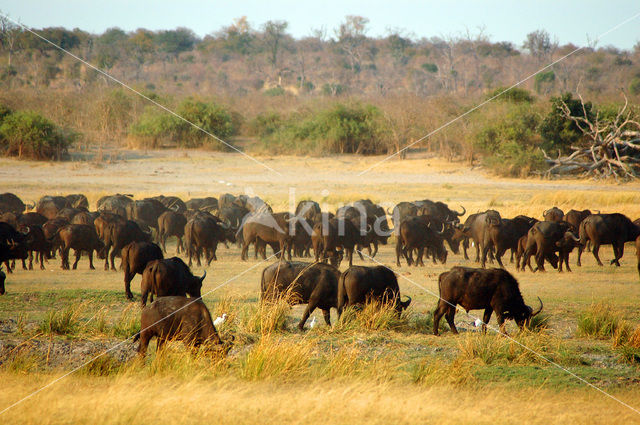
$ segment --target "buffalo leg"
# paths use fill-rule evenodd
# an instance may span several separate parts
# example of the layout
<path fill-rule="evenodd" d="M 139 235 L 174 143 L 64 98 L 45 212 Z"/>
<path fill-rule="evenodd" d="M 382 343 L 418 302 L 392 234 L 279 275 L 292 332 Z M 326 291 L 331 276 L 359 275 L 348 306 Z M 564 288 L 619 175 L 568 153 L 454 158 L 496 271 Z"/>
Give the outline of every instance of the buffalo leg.
<path fill-rule="evenodd" d="M 615 259 L 611 260 L 611 264 L 615 264 L 618 267 L 620 267 L 619 259 L 621 259 L 623 255 L 624 251 L 624 242 L 620 243 L 613 243 L 614 258 Z"/>
<path fill-rule="evenodd" d="M 581 243 L 578 248 L 577 260 L 576 265 L 580 267 L 581 265 L 581 257 L 583 250 L 584 252 L 584 247 Z"/>
<path fill-rule="evenodd" d="M 330 309 L 323 309 L 323 315 L 325 322 L 328 326 L 331 326 L 330 313 Z"/>
<path fill-rule="evenodd" d="M 373 243 L 374 249 L 372 254 L 371 255 L 372 259 L 373 258 L 375 257 L 377 253 L 379 248 L 378 247 L 378 242 L 376 239 Z"/>
<path fill-rule="evenodd" d="M 184 252 L 184 247 L 182 239 L 182 237 L 178 236 L 177 239 L 176 250 L 178 254 L 182 252 Z"/>
<path fill-rule="evenodd" d="M 454 320 L 456 311 L 456 307 L 448 306 L 448 308 L 445 314 L 445 317 L 451 329 L 454 334 L 458 334 L 457 328 L 456 328 Z"/>
<path fill-rule="evenodd" d="M 111 246 L 110 244 L 106 244 L 104 248 L 105 256 L 105 261 L 104 270 L 107 271 L 109 270 L 109 257 Z"/>
<path fill-rule="evenodd" d="M 445 304 L 444 300 L 440 300 L 437 307 L 434 312 L 433 326 L 433 331 L 434 335 L 438 336 L 439 334 L 439 324 L 442 317 L 447 309 L 448 306 Z"/>
<path fill-rule="evenodd" d="M 299 330 L 304 330 L 304 326 L 310 315 L 315 309 L 316 307 L 315 303 L 310 300 L 310 302 L 308 303 L 306 308 L 298 325 Z"/>
<path fill-rule="evenodd" d="M 349 263 L 349 267 L 352 267 L 353 257 L 353 251 L 354 251 L 353 247 L 349 248 L 344 247 L 346 248 L 345 249 Z"/>
<path fill-rule="evenodd" d="M 140 333 L 140 340 L 138 349 L 138 353 L 141 357 L 145 357 L 148 347 L 149 342 L 152 336 L 152 333 L 148 330 L 142 330 Z"/>
<path fill-rule="evenodd" d="M 115 265 L 114 262 L 117 251 L 114 246 L 114 248 L 109 256 L 110 260 L 111 268 L 112 271 L 116 271 Z"/>
<path fill-rule="evenodd" d="M 400 267 L 401 265 L 400 256 L 401 258 L 402 252 L 402 244 L 398 239 L 396 246 L 396 258 L 397 266 Z"/>
<path fill-rule="evenodd" d="M 493 311 L 493 309 L 491 308 L 486 308 L 484 311 L 483 317 L 482 332 L 486 334 L 487 328 L 487 324 L 489 323 L 491 315 L 492 315 Z"/>
<path fill-rule="evenodd" d="M 128 269 L 128 268 L 129 267 L 125 268 L 124 276 L 125 292 L 127 299 L 131 300 L 133 299 L 133 295 L 131 291 L 131 282 L 134 276 Z"/>
<path fill-rule="evenodd" d="M 88 254 L 90 268 L 91 270 L 95 270 L 95 268 L 93 264 L 93 250 L 90 250 Z"/>
<path fill-rule="evenodd" d="M 469 260 L 468 254 L 467 251 L 469 247 L 469 239 L 465 237 L 462 242 L 463 251 L 465 260 Z"/>
<path fill-rule="evenodd" d="M 603 266 L 603 264 L 600 259 L 598 253 L 599 255 L 599 251 L 600 245 L 596 243 L 594 243 L 593 250 L 593 254 L 596 259 L 599 266 Z"/>
<path fill-rule="evenodd" d="M 361 260 L 364 261 L 364 256 L 363 258 L 362 252 L 363 246 L 359 244 L 356 246 L 356 250 Z"/>
<path fill-rule="evenodd" d="M 81 251 L 82 250 L 78 249 L 76 250 L 75 251 L 75 260 L 72 269 L 75 270 L 77 269 L 77 266 L 79 262 L 81 255 Z"/>

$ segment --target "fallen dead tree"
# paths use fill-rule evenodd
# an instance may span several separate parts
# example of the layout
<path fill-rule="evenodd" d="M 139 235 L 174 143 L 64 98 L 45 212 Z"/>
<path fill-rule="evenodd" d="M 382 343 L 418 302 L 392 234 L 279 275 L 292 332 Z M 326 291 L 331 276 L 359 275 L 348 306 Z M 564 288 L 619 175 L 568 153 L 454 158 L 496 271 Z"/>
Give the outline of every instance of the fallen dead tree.
<path fill-rule="evenodd" d="M 583 116 L 572 116 L 569 106 L 563 101 L 559 106 L 560 111 L 565 118 L 573 121 L 584 135 L 586 142 L 581 146 L 571 146 L 572 153 L 562 156 L 559 152 L 556 158 L 551 157 L 543 150 L 544 156 L 549 168 L 544 174 L 549 175 L 577 175 L 585 177 L 636 179 L 640 177 L 640 123 L 634 120 L 634 113 L 629 109 L 626 95 L 624 106 L 618 110 L 615 118 L 604 119 L 598 111 L 593 119 L 589 119 L 582 97 L 578 94 L 582 106 Z"/>

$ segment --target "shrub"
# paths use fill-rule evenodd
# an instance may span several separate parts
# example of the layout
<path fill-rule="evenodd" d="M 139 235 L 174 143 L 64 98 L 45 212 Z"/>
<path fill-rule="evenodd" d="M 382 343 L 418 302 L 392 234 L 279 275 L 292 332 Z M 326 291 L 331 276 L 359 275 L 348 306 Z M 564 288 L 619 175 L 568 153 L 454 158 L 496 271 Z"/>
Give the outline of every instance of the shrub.
<path fill-rule="evenodd" d="M 295 342 L 291 342 L 282 340 L 277 340 L 271 337 L 263 337 L 260 342 L 254 345 L 244 358 L 240 361 L 240 376 L 243 378 L 253 380 L 277 377 L 281 379 L 286 379 L 303 375 L 308 372 L 314 345 L 308 341 L 304 340 Z"/>
<path fill-rule="evenodd" d="M 2 119 L 0 127 L 0 148 L 5 155 L 41 160 L 48 159 L 60 159 L 66 154 L 69 147 L 76 138 L 76 134 L 62 129 L 51 121 L 35 112 L 29 111 L 19 111 L 8 114 Z"/>
<path fill-rule="evenodd" d="M 393 302 L 387 302 L 386 303 L 376 300 L 369 300 L 362 308 L 352 307 L 351 306 L 344 309 L 340 318 L 334 326 L 335 331 L 344 331 L 360 329 L 375 331 L 405 328 L 409 326 L 409 320 L 410 313 L 406 310 L 400 315 L 396 312 Z"/>
<path fill-rule="evenodd" d="M 48 312 L 39 327 L 40 332 L 47 334 L 72 335 L 78 332 L 80 322 L 79 321 L 79 317 L 83 307 L 82 305 L 70 305 L 61 310 L 52 310 Z"/>
<path fill-rule="evenodd" d="M 277 96 L 281 96 L 285 95 L 285 90 L 281 87 L 273 87 L 269 89 L 268 89 L 263 92 L 266 96 L 274 97 Z"/>
<path fill-rule="evenodd" d="M 129 136 L 134 143 L 147 147 L 155 147 L 164 142 L 175 143 L 183 147 L 199 147 L 205 145 L 209 147 L 221 150 L 229 150 L 227 146 L 205 133 L 205 131 L 229 143 L 226 139 L 235 133 L 233 114 L 225 108 L 214 103 L 207 103 L 186 98 L 176 109 L 176 113 L 185 120 L 154 108 L 147 108 L 138 121 L 130 127 Z M 198 128 L 191 124 L 195 124 Z"/>
<path fill-rule="evenodd" d="M 516 87 L 514 87 L 500 95 L 496 100 L 501 100 L 510 102 L 515 103 L 532 103 L 534 100 L 534 98 L 528 90 Z M 506 90 L 506 87 L 499 87 L 488 94 L 487 98 L 489 99 L 494 97 Z"/>
<path fill-rule="evenodd" d="M 636 77 L 631 80 L 631 81 L 629 85 L 629 90 L 631 94 L 636 95 L 640 95 L 640 77 Z"/>
<path fill-rule="evenodd" d="M 584 109 L 579 99 L 574 99 L 571 93 L 566 93 L 559 97 L 552 97 L 551 102 L 552 106 L 551 110 L 541 122 L 538 127 L 538 131 L 543 140 L 542 147 L 547 150 L 554 149 L 558 149 L 562 151 L 566 151 L 568 147 L 574 144 L 583 138 L 583 134 L 573 121 L 564 117 L 561 112 L 560 105 L 564 102 L 569 109 L 572 116 L 577 117 L 585 117 L 584 110 L 586 110 L 586 117 L 590 120 L 594 119 L 593 105 L 589 102 L 585 103 Z"/>

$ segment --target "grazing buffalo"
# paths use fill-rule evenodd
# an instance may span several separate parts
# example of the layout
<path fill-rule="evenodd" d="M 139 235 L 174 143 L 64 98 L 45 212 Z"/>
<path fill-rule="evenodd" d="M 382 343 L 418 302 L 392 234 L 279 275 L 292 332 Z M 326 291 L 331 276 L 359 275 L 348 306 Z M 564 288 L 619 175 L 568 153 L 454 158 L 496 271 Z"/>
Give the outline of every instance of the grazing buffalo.
<path fill-rule="evenodd" d="M 149 234 L 144 232 L 136 222 L 129 220 L 124 221 L 120 220 L 108 222 L 102 230 L 102 239 L 104 246 L 100 253 L 100 258 L 105 258 L 105 264 L 104 269 L 109 271 L 109 261 L 111 265 L 111 270 L 116 270 L 114 262 L 116 256 L 121 254 L 122 248 L 132 242 L 150 242 L 151 238 Z"/>
<path fill-rule="evenodd" d="M 176 248 L 178 253 L 185 250 L 184 249 L 182 238 L 183 238 L 187 221 L 186 217 L 181 213 L 173 211 L 166 211 L 158 217 L 158 241 L 161 243 L 163 251 L 166 252 L 166 241 L 168 237 L 175 236 L 177 239 L 177 244 Z"/>
<path fill-rule="evenodd" d="M 150 261 L 163 259 L 163 252 L 156 244 L 149 242 L 131 242 L 121 249 L 122 266 L 124 273 L 124 277 L 125 293 L 128 299 L 133 299 L 133 295 L 130 288 L 130 283 L 137 273 L 142 275 L 147 265 Z"/>
<path fill-rule="evenodd" d="M 56 217 L 60 211 L 71 206 L 69 202 L 66 197 L 60 196 L 45 196 L 40 199 L 36 205 L 36 212 L 44 216 L 48 219 L 51 219 Z"/>
<path fill-rule="evenodd" d="M 543 214 L 544 221 L 558 222 L 563 221 L 564 213 L 562 210 L 554 206 L 554 207 L 544 211 Z"/>
<path fill-rule="evenodd" d="M 248 256 L 248 248 L 251 243 L 256 244 L 256 254 L 261 242 L 272 245 L 278 244 L 279 249 L 276 253 L 279 259 L 286 253 L 288 254 L 288 259 L 291 260 L 291 250 L 293 242 L 293 236 L 289 230 L 289 221 L 292 216 L 288 213 L 279 213 L 275 214 L 267 213 L 252 216 L 244 223 L 242 228 L 243 242 L 241 257 L 242 260 L 247 260 Z"/>
<path fill-rule="evenodd" d="M 222 346 L 222 342 L 212 321 L 211 314 L 202 300 L 176 296 L 161 297 L 141 311 L 141 331 L 135 335 L 134 340 L 140 340 L 138 351 L 139 355 L 144 357 L 151 339 L 157 336 L 157 350 L 161 349 L 167 341 L 180 340 L 196 349 L 201 345 L 206 345 Z"/>
<path fill-rule="evenodd" d="M 619 261 L 622 257 L 624 252 L 624 243 L 634 241 L 640 234 L 640 226 L 636 225 L 627 217 L 622 214 L 616 213 L 612 214 L 593 214 L 586 218 L 582 221 L 579 229 L 580 241 L 581 245 L 578 252 L 578 265 L 580 265 L 581 254 L 588 241 L 593 245 L 593 254 L 597 261 L 598 265 L 603 265 L 598 255 L 600 246 L 604 244 L 611 244 L 614 252 L 614 258 L 610 263 L 620 267 Z"/>
<path fill-rule="evenodd" d="M 408 295 L 406 301 L 400 301 L 400 291 L 395 272 L 384 266 L 367 267 L 363 266 L 353 266 L 341 274 L 338 283 L 338 317 L 340 316 L 344 308 L 353 305 L 363 304 L 370 300 L 377 300 L 383 302 L 392 302 L 397 312 L 400 313 L 408 307 L 412 299 Z"/>
<path fill-rule="evenodd" d="M 75 208 L 87 210 L 89 208 L 89 204 L 88 200 L 86 196 L 82 194 L 71 194 L 65 196 L 70 206 L 70 207 Z"/>
<path fill-rule="evenodd" d="M 124 218 L 127 218 L 127 212 L 130 208 L 130 206 L 133 202 L 132 195 L 115 194 L 117 195 L 111 195 L 105 196 L 101 198 L 97 201 L 97 211 L 101 212 L 107 212 L 118 215 Z"/>
<path fill-rule="evenodd" d="M 154 295 L 158 297 L 173 296 L 182 296 L 201 297 L 201 291 L 202 283 L 206 275 L 206 270 L 202 277 L 194 276 L 188 266 L 179 257 L 173 257 L 168 259 L 150 261 L 142 274 L 141 289 L 142 296 L 141 303 L 143 307 L 146 305 L 148 296 L 152 302 Z"/>
<path fill-rule="evenodd" d="M 0 295 L 4 295 L 5 293 L 5 284 L 6 276 L 2 269 L 0 264 Z"/>
<path fill-rule="evenodd" d="M 263 269 L 261 281 L 261 300 L 272 300 L 279 296 L 285 296 L 292 305 L 299 304 L 308 304 L 298 325 L 299 329 L 302 330 L 308 318 L 316 307 L 322 310 L 326 324 L 330 326 L 330 308 L 337 308 L 338 280 L 340 276 L 339 270 L 331 265 L 319 263 L 291 262 L 279 261 Z"/>
<path fill-rule="evenodd" d="M 513 318 L 521 329 L 526 321 L 540 313 L 543 307 L 541 299 L 539 309 L 535 312 L 524 303 L 517 280 L 504 269 L 479 269 L 456 266 L 449 271 L 439 275 L 439 300 L 434 313 L 434 334 L 438 336 L 438 331 L 440 320 L 444 314 L 453 333 L 458 334 L 454 321 L 457 304 L 468 312 L 477 309 L 484 309 L 482 330 L 486 333 L 486 326 L 494 310 L 501 330 L 504 334 L 504 321 Z"/>
<path fill-rule="evenodd" d="M 535 251 L 537 270 L 544 271 L 544 262 L 545 258 L 551 263 L 554 268 L 557 268 L 557 259 L 555 252 L 559 250 L 563 243 L 559 247 L 558 242 L 565 238 L 565 234 L 571 230 L 571 224 L 564 222 L 545 221 L 535 223 L 527 233 L 527 243 L 523 258 L 522 269 L 524 270 L 525 265 L 528 265 L 531 271 L 535 271 L 531 268 L 530 258 Z"/>
<path fill-rule="evenodd" d="M 68 224 L 58 230 L 56 237 L 62 250 L 61 257 L 61 267 L 64 271 L 69 269 L 69 249 L 75 249 L 75 261 L 72 268 L 75 270 L 80 259 L 82 251 L 87 252 L 89 259 L 90 269 L 95 269 L 93 265 L 93 251 L 102 252 L 104 248 L 103 242 L 99 239 L 94 227 L 89 225 L 73 224 Z"/>
<path fill-rule="evenodd" d="M 425 248 L 429 252 L 434 252 L 434 262 L 436 258 L 444 264 L 447 258 L 447 252 L 444 246 L 444 240 L 441 232 L 434 231 L 427 225 L 422 217 L 407 217 L 400 225 L 400 232 L 396 239 L 396 254 L 397 266 L 401 265 L 400 259 L 403 255 L 409 266 L 412 266 L 412 251 L 417 250 L 416 266 L 420 265 L 424 266 L 423 257 Z"/>
<path fill-rule="evenodd" d="M 0 213 L 10 212 L 17 216 L 21 215 L 26 209 L 31 209 L 35 207 L 35 204 L 27 206 L 19 197 L 12 193 L 4 193 L 0 195 Z"/>

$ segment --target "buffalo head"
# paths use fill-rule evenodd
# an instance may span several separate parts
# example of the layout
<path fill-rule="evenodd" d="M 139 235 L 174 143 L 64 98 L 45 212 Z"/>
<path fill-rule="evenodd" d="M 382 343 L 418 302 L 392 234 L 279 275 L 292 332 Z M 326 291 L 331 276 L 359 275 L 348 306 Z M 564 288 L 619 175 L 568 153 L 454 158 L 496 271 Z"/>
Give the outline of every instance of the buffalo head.
<path fill-rule="evenodd" d="M 401 301 L 399 295 L 396 299 L 396 303 L 395 308 L 398 313 L 400 313 L 408 308 L 412 300 L 411 297 L 407 296 L 405 301 Z"/>
<path fill-rule="evenodd" d="M 505 312 L 502 314 L 506 317 L 511 317 L 517 324 L 521 328 L 530 320 L 541 312 L 543 308 L 543 304 L 540 298 L 538 297 L 539 302 L 540 306 L 535 312 L 530 306 L 524 305 L 523 309 L 517 312 Z"/>
<path fill-rule="evenodd" d="M 187 292 L 190 296 L 195 297 L 200 297 L 201 295 L 201 291 L 202 285 L 207 273 L 206 274 L 206 270 L 201 277 L 195 276 L 194 276 L 188 284 L 187 288 Z"/>

